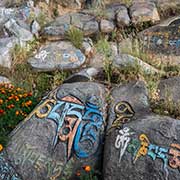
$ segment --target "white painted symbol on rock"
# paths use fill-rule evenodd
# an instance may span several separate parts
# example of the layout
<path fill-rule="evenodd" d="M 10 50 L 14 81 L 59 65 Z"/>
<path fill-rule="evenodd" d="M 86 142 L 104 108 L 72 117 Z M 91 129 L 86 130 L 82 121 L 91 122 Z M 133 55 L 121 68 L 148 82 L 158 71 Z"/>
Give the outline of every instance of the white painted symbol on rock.
<path fill-rule="evenodd" d="M 48 52 L 44 50 L 40 51 L 35 57 L 35 58 L 43 60 L 45 60 L 45 59 L 49 53 L 50 52 Z"/>
<path fill-rule="evenodd" d="M 125 152 L 129 142 L 131 141 L 129 140 L 131 140 L 129 136 L 133 135 L 135 133 L 133 132 L 128 132 L 131 130 L 127 127 L 123 128 L 125 129 L 119 130 L 119 133 L 116 138 L 115 144 L 115 148 L 120 149 L 119 162 L 120 164 L 123 155 L 124 155 Z"/>

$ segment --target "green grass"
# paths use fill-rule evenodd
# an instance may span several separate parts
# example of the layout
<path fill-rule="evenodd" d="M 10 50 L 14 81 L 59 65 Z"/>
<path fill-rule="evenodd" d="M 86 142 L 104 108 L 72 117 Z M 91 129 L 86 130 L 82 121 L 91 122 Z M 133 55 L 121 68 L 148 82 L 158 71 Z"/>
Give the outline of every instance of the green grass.
<path fill-rule="evenodd" d="M 68 40 L 71 41 L 71 42 L 76 48 L 81 49 L 82 47 L 83 40 L 84 36 L 82 31 L 77 28 L 76 28 L 72 26 L 66 33 L 65 35 Z"/>

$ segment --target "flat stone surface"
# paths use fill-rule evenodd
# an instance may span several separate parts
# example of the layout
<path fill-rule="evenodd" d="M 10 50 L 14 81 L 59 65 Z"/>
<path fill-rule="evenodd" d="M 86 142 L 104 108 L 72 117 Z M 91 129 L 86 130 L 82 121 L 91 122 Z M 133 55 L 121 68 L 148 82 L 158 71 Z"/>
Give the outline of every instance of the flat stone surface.
<path fill-rule="evenodd" d="M 40 48 L 40 49 L 36 55 L 28 60 L 28 63 L 35 69 L 39 71 L 53 71 L 58 69 L 61 70 L 75 69 L 80 67 L 81 65 L 85 63 L 86 58 L 85 57 L 80 50 L 76 48 L 69 42 L 63 41 L 59 41 L 61 42 L 56 42 L 50 43 Z"/>
<path fill-rule="evenodd" d="M 101 32 L 105 33 L 109 33 L 113 31 L 115 27 L 115 24 L 111 21 L 107 21 L 109 20 L 102 19 L 100 22 L 100 28 Z"/>
<path fill-rule="evenodd" d="M 117 12 L 116 18 L 117 22 L 117 26 L 120 27 L 122 27 L 130 25 L 131 20 L 129 16 L 127 8 L 125 6 L 121 6 L 121 8 L 120 6 Z"/>
<path fill-rule="evenodd" d="M 172 102 L 173 102 L 179 106 L 180 102 L 180 77 L 174 77 L 166 79 L 160 81 L 159 85 L 158 86 L 159 91 L 160 99 L 165 100 L 172 100 Z"/>
<path fill-rule="evenodd" d="M 22 180 L 20 177 L 15 171 L 8 161 L 5 157 L 6 155 L 5 153 L 1 153 L 0 156 L 0 178 L 3 180 L 9 179 L 10 180 Z"/>
<path fill-rule="evenodd" d="M 113 61 L 113 65 L 118 68 L 122 68 L 128 66 L 132 66 L 136 67 L 138 64 L 139 68 L 140 66 L 142 70 L 143 71 L 147 74 L 154 74 L 160 72 L 160 71 L 155 68 L 147 63 L 136 57 L 131 56 L 133 55 L 125 54 L 121 54 L 116 56 L 115 57 Z"/>
<path fill-rule="evenodd" d="M 11 81 L 9 79 L 3 76 L 0 76 L 0 83 L 9 83 Z"/>
<path fill-rule="evenodd" d="M 99 26 L 97 21 L 96 21 L 94 16 L 82 13 L 69 13 L 69 14 L 56 18 L 55 21 L 50 22 L 42 31 L 42 35 L 46 38 L 50 40 L 56 40 L 65 39 L 65 34 L 69 29 L 70 25 L 71 25 L 83 31 L 84 35 L 86 36 L 90 36 L 99 32 Z"/>
<path fill-rule="evenodd" d="M 106 133 L 104 152 L 104 159 L 103 172 L 104 180 L 138 180 L 142 179 L 153 180 L 177 180 L 179 177 L 179 159 L 178 161 L 180 146 L 180 121 L 167 117 L 152 114 L 149 110 L 146 91 L 144 86 L 140 81 L 137 85 L 131 83 L 124 86 L 123 85 L 114 89 L 111 94 L 111 99 L 112 99 L 109 110 L 108 127 Z"/>
<path fill-rule="evenodd" d="M 162 56 L 162 61 L 168 61 L 168 56 L 171 63 L 176 62 L 176 64 L 180 63 L 179 58 L 178 56 L 177 58 L 175 57 L 180 55 L 179 46 L 180 48 L 180 39 L 179 20 L 178 18 L 173 19 L 175 20 L 170 19 L 170 20 L 156 26 L 154 26 L 141 32 L 139 37 L 140 37 L 142 43 L 142 47 L 148 52 L 159 56 Z"/>
<path fill-rule="evenodd" d="M 130 13 L 132 18 L 132 22 L 135 24 L 141 23 L 143 22 L 147 22 L 149 21 L 153 23 L 160 20 L 160 19 L 155 3 L 151 2 L 137 1 L 135 0 L 130 8 Z"/>
<path fill-rule="evenodd" d="M 96 166 L 100 167 L 102 151 L 104 128 L 106 116 L 105 87 L 96 83 L 89 83 L 79 83 L 65 84 L 50 92 L 24 121 L 18 125 L 16 129 L 11 134 L 11 138 L 6 149 L 8 159 L 18 174 L 20 174 L 22 178 L 28 180 L 63 179 L 79 179 L 75 175 L 78 170 L 82 173 L 84 165 L 89 165 L 93 168 Z"/>
<path fill-rule="evenodd" d="M 4 67 L 11 68 L 12 61 L 11 52 L 12 49 L 15 45 L 16 43 L 17 45 L 18 41 L 15 37 L 9 37 L 7 38 L 1 38 L 0 41 L 0 55 L 1 53 L 0 60 L 0 65 Z"/>
<path fill-rule="evenodd" d="M 22 27 L 17 23 L 15 19 L 10 19 L 10 20 L 6 22 L 4 26 L 5 26 L 5 27 L 10 33 L 16 37 L 21 41 L 29 41 L 33 40 L 33 34 L 29 31 L 26 29 Z"/>

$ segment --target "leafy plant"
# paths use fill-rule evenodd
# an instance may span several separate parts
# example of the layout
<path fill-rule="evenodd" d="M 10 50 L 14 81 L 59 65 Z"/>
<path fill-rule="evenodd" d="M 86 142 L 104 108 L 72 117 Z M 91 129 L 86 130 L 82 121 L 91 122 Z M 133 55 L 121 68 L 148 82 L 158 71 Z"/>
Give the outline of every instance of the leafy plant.
<path fill-rule="evenodd" d="M 76 48 L 81 49 L 82 47 L 83 40 L 84 36 L 83 37 L 83 32 L 77 28 L 76 28 L 72 26 L 71 28 L 70 26 L 70 28 L 66 33 L 65 35 L 68 40 L 72 42 L 72 43 Z"/>
<path fill-rule="evenodd" d="M 22 120 L 30 113 L 37 103 L 37 99 L 31 92 L 27 92 L 22 89 L 18 87 L 16 87 L 12 86 L 14 85 L 1 83 L 0 86 L 0 144 L 1 144 L 5 145 L 8 139 L 8 135 L 21 120 Z"/>

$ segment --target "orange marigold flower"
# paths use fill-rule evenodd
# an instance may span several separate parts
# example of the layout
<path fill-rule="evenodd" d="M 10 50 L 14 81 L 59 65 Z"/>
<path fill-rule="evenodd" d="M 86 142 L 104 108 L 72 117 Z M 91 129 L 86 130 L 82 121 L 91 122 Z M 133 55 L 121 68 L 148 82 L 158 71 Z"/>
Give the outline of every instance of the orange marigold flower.
<path fill-rule="evenodd" d="M 17 103 L 19 100 L 19 98 L 16 98 Z"/>
<path fill-rule="evenodd" d="M 2 109 L 0 109 L 0 114 L 3 114 L 4 112 L 4 110 Z"/>
<path fill-rule="evenodd" d="M 26 92 L 23 96 L 23 97 L 27 97 L 28 95 Z"/>
<path fill-rule="evenodd" d="M 7 98 L 9 99 L 7 100 L 12 100 L 14 98 L 11 96 Z"/>
<path fill-rule="evenodd" d="M 19 94 L 19 98 L 22 98 L 23 97 L 22 94 Z"/>
<path fill-rule="evenodd" d="M 3 146 L 4 145 L 0 144 L 0 153 L 3 149 Z"/>
<path fill-rule="evenodd" d="M 88 165 L 84 166 L 83 168 L 86 172 L 90 172 L 91 171 L 91 167 Z"/>
<path fill-rule="evenodd" d="M 30 92 L 29 91 L 28 96 L 32 96 L 32 92 Z"/>
<path fill-rule="evenodd" d="M 21 91 L 22 89 L 18 87 L 16 90 L 17 91 Z"/>
<path fill-rule="evenodd" d="M 21 113 L 18 111 L 15 112 L 16 116 L 17 116 Z"/>
<path fill-rule="evenodd" d="M 77 171 L 76 174 L 76 176 L 80 176 L 81 175 L 80 171 Z"/>
<path fill-rule="evenodd" d="M 1 98 L 0 100 L 0 104 L 3 104 L 3 100 Z"/>
<path fill-rule="evenodd" d="M 3 94 L 6 94 L 5 90 L 1 90 L 2 95 Z"/>
<path fill-rule="evenodd" d="M 13 108 L 14 108 L 14 104 L 10 104 L 10 107 Z"/>

